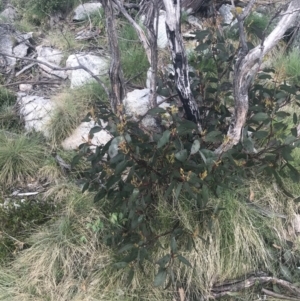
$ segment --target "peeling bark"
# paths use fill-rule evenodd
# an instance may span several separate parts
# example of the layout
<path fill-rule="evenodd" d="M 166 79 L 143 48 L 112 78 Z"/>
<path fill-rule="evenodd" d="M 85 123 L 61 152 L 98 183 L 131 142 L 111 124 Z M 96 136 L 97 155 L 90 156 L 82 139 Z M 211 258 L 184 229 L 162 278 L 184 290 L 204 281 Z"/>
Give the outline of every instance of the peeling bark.
<path fill-rule="evenodd" d="M 120 61 L 120 52 L 118 44 L 117 33 L 115 25 L 115 18 L 112 3 L 112 1 L 108 0 L 102 0 L 102 6 L 103 4 L 106 20 L 106 29 L 110 47 L 111 59 L 109 74 L 111 83 L 110 101 L 112 110 L 116 113 L 122 109 L 122 102 L 125 96 L 125 90 L 124 83 L 123 74 Z"/>
<path fill-rule="evenodd" d="M 248 111 L 248 93 L 252 80 L 256 74 L 263 58 L 278 42 L 284 35 L 287 29 L 292 26 L 292 25 L 299 13 L 300 5 L 300 0 L 292 0 L 289 5 L 285 13 L 283 13 L 281 19 L 275 28 L 263 42 L 250 51 L 248 49 L 245 36 L 244 27 L 244 20 L 248 15 L 255 1 L 256 0 L 251 0 L 241 15 L 237 17 L 239 27 L 240 43 L 240 48 L 234 68 L 234 89 L 235 109 L 230 126 L 229 127 L 225 141 L 219 148 L 215 150 L 215 154 L 222 154 L 240 142 L 243 127 L 244 127 Z"/>
<path fill-rule="evenodd" d="M 181 0 L 163 0 L 165 6 L 166 12 L 166 27 L 172 58 L 175 74 L 175 82 L 177 90 L 188 120 L 195 122 L 198 126 L 199 131 L 201 131 L 201 122 L 199 109 L 194 97 L 191 91 L 188 73 L 188 64 L 181 33 L 180 21 L 181 9 L 180 4 Z"/>

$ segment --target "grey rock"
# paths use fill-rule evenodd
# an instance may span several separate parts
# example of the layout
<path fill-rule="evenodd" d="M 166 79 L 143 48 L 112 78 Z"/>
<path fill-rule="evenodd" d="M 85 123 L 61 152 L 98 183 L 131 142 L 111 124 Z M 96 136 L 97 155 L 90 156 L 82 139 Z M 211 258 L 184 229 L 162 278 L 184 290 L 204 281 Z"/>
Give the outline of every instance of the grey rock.
<path fill-rule="evenodd" d="M 37 46 L 36 49 L 38 55 L 37 59 L 42 62 L 44 62 L 54 67 L 59 67 L 63 57 L 63 53 L 59 50 L 46 46 Z M 41 63 L 39 63 L 39 67 L 44 71 L 45 71 L 45 75 L 51 78 L 56 77 L 63 78 L 61 79 L 66 79 L 67 75 L 66 71 L 53 70 L 53 69 Z"/>
<path fill-rule="evenodd" d="M 4 21 L 5 22 L 11 22 L 15 21 L 15 20 L 17 17 L 17 13 L 16 9 L 12 6 L 9 5 L 5 10 L 0 13 L 0 20 Z"/>
<path fill-rule="evenodd" d="M 93 75 L 101 77 L 105 77 L 108 73 L 109 65 L 109 60 L 106 58 L 98 56 L 91 54 L 87 54 L 81 53 L 83 54 L 71 55 L 69 56 L 66 62 L 66 67 L 78 67 L 80 64 L 87 68 L 91 71 Z M 89 73 L 82 69 L 72 70 L 68 71 L 68 75 L 71 82 L 71 88 L 79 87 L 91 81 L 95 81 Z"/>
<path fill-rule="evenodd" d="M 51 117 L 51 113 L 54 109 L 55 105 L 50 99 L 34 95 L 30 96 L 27 96 L 26 93 L 18 93 L 18 99 L 17 101 L 19 109 L 19 113 L 23 120 L 25 124 L 25 130 L 30 131 L 34 130 L 38 132 L 42 132 L 46 137 L 49 136 L 47 129 L 47 125 Z"/>
<path fill-rule="evenodd" d="M 0 23 L 0 52 L 1 52 L 8 55 L 13 55 L 13 47 L 15 46 L 14 31 L 11 26 L 1 25 Z M 12 67 L 16 64 L 16 59 L 11 57 L 8 57 L 0 56 L 0 68 L 1 72 L 0 73 L 4 73 L 9 72 Z"/>
<path fill-rule="evenodd" d="M 233 6 L 228 4 L 224 4 L 219 8 L 219 12 L 223 19 L 223 23 L 226 24 L 234 25 L 237 21 L 238 20 L 234 20 L 233 22 L 234 17 L 231 11 L 233 8 Z"/>
<path fill-rule="evenodd" d="M 101 9 L 102 7 L 101 3 L 97 2 L 98 3 L 87 3 L 78 5 L 74 11 L 73 21 L 82 21 L 87 19 L 91 14 L 95 13 Z"/>
<path fill-rule="evenodd" d="M 149 103 L 149 95 L 150 89 L 143 89 L 141 90 L 135 90 L 131 92 L 127 93 L 126 97 L 124 100 L 125 114 L 133 120 L 138 121 L 140 117 L 145 115 L 150 108 Z M 142 120 L 142 124 L 145 128 L 150 129 L 158 129 L 159 127 L 156 121 L 152 116 L 146 115 Z M 159 107 L 166 108 L 170 105 L 167 103 L 162 103 Z M 163 101 L 163 97 L 157 95 L 157 102 Z"/>
<path fill-rule="evenodd" d="M 32 90 L 33 86 L 30 84 L 21 84 L 19 85 L 19 89 L 21 92 L 25 92 L 27 93 Z"/>
<path fill-rule="evenodd" d="M 29 47 L 25 44 L 27 43 L 22 43 L 18 45 L 13 48 L 13 51 L 14 55 L 22 58 L 26 56 L 28 52 Z"/>
<path fill-rule="evenodd" d="M 62 143 L 62 147 L 66 150 L 73 150 L 78 148 L 80 144 L 81 144 L 88 141 L 89 132 L 93 127 L 99 125 L 94 122 L 95 121 L 92 121 L 88 122 L 84 122 L 79 125 L 74 131 L 71 136 L 65 139 Z M 97 146 L 106 144 L 112 137 L 108 132 L 104 130 L 100 130 L 100 131 L 96 133 L 95 132 L 93 137 L 91 140 L 92 145 L 91 149 L 93 149 Z"/>

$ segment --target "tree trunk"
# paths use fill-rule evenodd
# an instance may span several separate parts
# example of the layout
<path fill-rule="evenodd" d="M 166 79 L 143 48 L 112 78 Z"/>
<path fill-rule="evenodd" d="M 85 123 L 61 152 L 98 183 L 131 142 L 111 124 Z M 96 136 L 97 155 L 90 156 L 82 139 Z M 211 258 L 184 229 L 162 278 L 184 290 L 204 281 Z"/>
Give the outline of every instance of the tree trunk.
<path fill-rule="evenodd" d="M 245 124 L 248 111 L 248 93 L 252 80 L 258 71 L 263 58 L 278 42 L 284 35 L 287 29 L 292 26 L 293 23 L 300 12 L 300 0 L 292 0 L 287 8 L 286 12 L 282 13 L 282 18 L 274 29 L 264 41 L 249 52 L 247 46 L 244 29 L 244 21 L 251 9 L 255 1 L 256 0 L 251 0 L 241 15 L 237 16 L 237 19 L 239 24 L 240 48 L 235 65 L 234 72 L 234 88 L 235 110 L 227 134 L 225 141 L 219 148 L 215 150 L 215 153 L 221 154 L 232 148 L 235 145 L 239 143 L 243 128 Z"/>
<path fill-rule="evenodd" d="M 108 0 L 102 0 L 102 6 L 103 4 L 106 20 L 106 26 L 107 34 L 109 42 L 111 56 L 111 60 L 109 73 L 111 84 L 110 100 L 112 109 L 117 115 L 122 109 L 122 102 L 125 96 L 125 90 L 124 83 L 123 74 L 120 61 L 120 52 L 118 44 L 117 33 L 115 25 L 115 18 L 112 3 L 112 1 Z"/>
<path fill-rule="evenodd" d="M 150 83 L 149 103 L 151 108 L 157 107 L 157 95 L 156 91 L 157 83 L 157 65 L 158 59 L 157 41 L 158 19 L 158 0 L 146 0 L 140 5 L 142 11 L 146 12 L 144 24 L 147 31 L 147 36 L 144 31 L 141 27 L 128 13 L 121 2 L 118 0 L 113 0 L 126 19 L 127 19 L 134 28 L 143 46 L 147 56 L 150 67 L 151 74 Z"/>
<path fill-rule="evenodd" d="M 198 126 L 199 131 L 201 131 L 201 122 L 199 109 L 194 97 L 191 91 L 188 73 L 188 64 L 181 33 L 180 20 L 181 11 L 180 2 L 182 1 L 174 0 L 163 0 L 165 6 L 166 12 L 166 27 L 172 58 L 175 74 L 175 82 L 177 90 L 188 120 L 195 122 Z"/>
<path fill-rule="evenodd" d="M 158 59 L 158 52 L 157 43 L 158 33 L 157 35 L 158 29 L 159 14 L 158 5 L 158 0 L 149 0 L 145 4 L 145 8 L 147 12 L 145 19 L 144 24 L 146 28 L 149 42 L 151 55 L 150 70 L 151 75 L 150 82 L 150 88 L 149 99 L 150 107 L 153 108 L 157 105 L 157 81 Z"/>

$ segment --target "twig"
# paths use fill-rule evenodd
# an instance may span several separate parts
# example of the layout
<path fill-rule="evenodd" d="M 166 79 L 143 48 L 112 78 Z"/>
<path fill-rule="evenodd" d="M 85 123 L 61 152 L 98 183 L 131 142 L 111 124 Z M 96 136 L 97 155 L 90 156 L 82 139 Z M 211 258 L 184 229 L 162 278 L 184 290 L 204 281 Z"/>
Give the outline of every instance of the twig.
<path fill-rule="evenodd" d="M 275 293 L 272 291 L 262 288 L 262 292 L 265 293 L 265 294 L 275 298 L 286 300 L 295 301 L 299 301 L 299 299 L 297 299 L 290 297 Z"/>
<path fill-rule="evenodd" d="M 79 66 L 71 67 L 60 67 L 54 66 L 46 62 L 36 59 L 28 58 L 24 57 L 20 57 L 0 52 L 0 56 L 1 55 L 5 57 L 10 57 L 22 60 L 34 62 L 35 63 L 42 64 L 56 71 L 60 71 L 77 70 L 82 69 L 91 75 L 91 77 L 95 79 L 102 87 L 108 96 L 109 96 L 109 91 L 107 87 L 105 85 L 99 78 L 99 77 L 95 75 L 86 67 L 78 62 L 79 64 Z"/>
<path fill-rule="evenodd" d="M 19 81 L 17 82 L 10 83 L 8 84 L 2 85 L 0 86 L 5 87 L 12 86 L 22 84 L 30 84 L 34 85 L 43 84 L 61 84 L 61 82 L 57 81 Z"/>
<path fill-rule="evenodd" d="M 224 283 L 220 285 L 212 287 L 211 296 L 213 298 L 220 298 L 225 296 L 231 293 L 231 292 L 235 292 L 243 290 L 247 288 L 249 288 L 257 284 L 265 284 L 271 282 L 274 284 L 277 284 L 281 286 L 292 293 L 299 299 L 296 300 L 299 300 L 300 296 L 300 289 L 296 287 L 289 282 L 284 280 L 272 277 L 265 277 L 267 276 L 258 277 L 252 276 L 245 280 L 237 281 L 233 283 L 231 282 Z"/>
<path fill-rule="evenodd" d="M 24 68 L 17 72 L 15 76 L 17 77 L 21 74 L 23 73 L 37 64 L 38 63 L 32 63 L 28 65 L 24 67 Z"/>

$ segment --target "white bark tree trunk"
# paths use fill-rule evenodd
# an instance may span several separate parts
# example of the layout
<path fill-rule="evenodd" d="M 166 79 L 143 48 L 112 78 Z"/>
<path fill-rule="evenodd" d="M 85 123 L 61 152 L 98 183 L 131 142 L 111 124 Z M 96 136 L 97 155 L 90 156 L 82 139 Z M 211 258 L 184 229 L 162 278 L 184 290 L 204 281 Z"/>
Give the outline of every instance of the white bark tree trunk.
<path fill-rule="evenodd" d="M 188 120 L 194 121 L 198 126 L 199 131 L 201 131 L 201 122 L 199 109 L 197 104 L 191 91 L 188 73 L 188 64 L 182 37 L 181 32 L 180 22 L 181 8 L 181 0 L 163 0 L 165 6 L 166 12 L 166 28 L 171 52 L 174 69 L 175 73 L 175 82 L 177 90 Z"/>
<path fill-rule="evenodd" d="M 234 73 L 234 88 L 235 110 L 225 141 L 219 148 L 215 150 L 215 153 L 221 154 L 232 148 L 235 145 L 239 143 L 248 112 L 248 92 L 252 79 L 256 74 L 263 58 L 278 42 L 284 35 L 287 29 L 291 27 L 296 18 L 300 13 L 300 0 L 292 0 L 285 12 L 281 14 L 282 18 L 274 29 L 261 43 L 249 52 L 246 42 L 243 24 L 245 19 L 249 13 L 253 4 L 254 4 L 255 0 L 251 0 L 241 15 L 237 17 L 239 23 L 240 45 L 240 50 L 235 64 Z"/>

